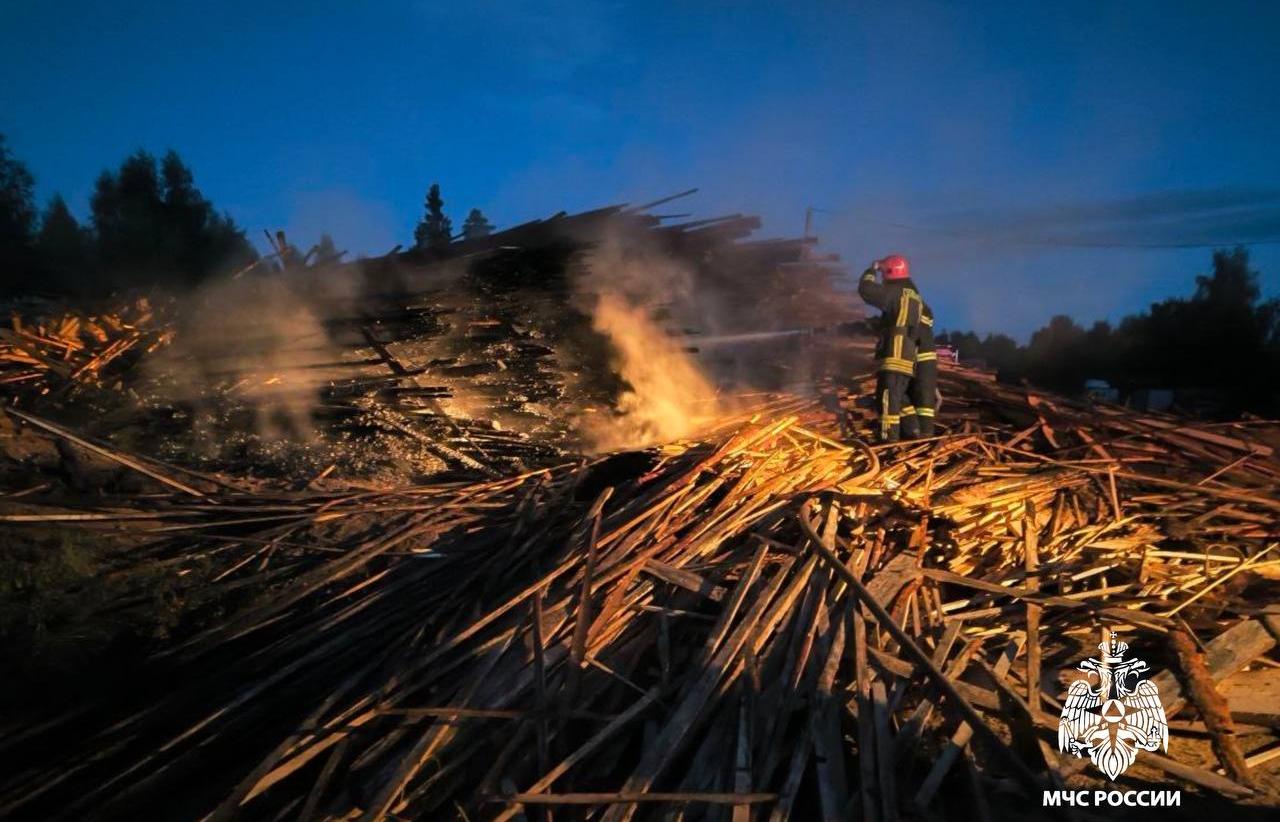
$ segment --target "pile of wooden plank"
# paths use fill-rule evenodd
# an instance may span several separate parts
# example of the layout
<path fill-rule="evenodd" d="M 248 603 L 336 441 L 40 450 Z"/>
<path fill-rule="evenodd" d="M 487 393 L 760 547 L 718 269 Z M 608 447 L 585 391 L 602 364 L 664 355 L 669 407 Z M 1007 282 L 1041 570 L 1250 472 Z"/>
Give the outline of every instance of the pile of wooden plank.
<path fill-rule="evenodd" d="M 560 214 L 438 249 L 418 249 L 344 263 L 277 270 L 263 265 L 166 303 L 160 318 L 144 300 L 120 313 L 69 313 L 39 325 L 15 318 L 13 331 L 0 330 L 0 391 L 30 411 L 102 427 L 101 433 L 154 446 L 153 456 L 207 469 L 284 474 L 335 472 L 372 478 L 439 475 L 493 476 L 557 462 L 581 447 L 579 415 L 592 411 L 607 413 L 625 387 L 615 370 L 609 341 L 594 331 L 583 293 L 612 287 L 608 272 L 591 272 L 585 260 L 601 243 L 621 244 L 686 271 L 689 301 L 714 304 L 726 331 L 804 327 L 849 319 L 852 291 L 840 289 L 836 260 L 811 254 L 814 239 L 750 240 L 761 220 L 741 214 L 691 221 L 646 212 L 663 201 L 636 207 L 612 206 L 573 215 Z M 65 405 L 61 386 L 121 382 L 130 390 L 93 409 Z M 655 321 L 673 335 L 709 329 L 682 326 L 670 318 Z M 136 360 L 171 339 L 162 356 Z"/>
<path fill-rule="evenodd" d="M 90 314 L 69 312 L 27 319 L 15 312 L 11 315 L 10 328 L 0 328 L 0 390 L 7 394 L 66 392 L 81 384 L 101 384 L 112 379 L 112 366 L 130 354 L 150 353 L 171 340 L 172 330 L 156 322 L 152 305 L 143 297 L 112 311 Z"/>
<path fill-rule="evenodd" d="M 1256 695 L 1275 686 L 1280 556 L 1280 424 L 1257 421 L 1211 424 L 1079 404 L 944 370 L 940 436 L 891 447 L 865 445 L 869 430 L 855 409 L 840 435 L 833 415 L 812 399 L 766 397 L 692 441 L 489 479 L 377 489 L 322 478 L 303 488 L 187 472 L 120 453 L 29 415 L 20 421 L 147 475 L 156 488 L 81 504 L 37 493 L 3 504 L 5 528 L 73 525 L 142 541 L 111 573 L 162 567 L 219 602 L 219 615 L 157 651 L 127 695 L 7 730 L 0 751 L 24 765 L 0 775 L 0 813 L 43 818 L 462 819 L 965 819 L 1039 813 L 1043 789 L 1099 785 L 1097 772 L 1056 747 L 1064 686 L 1107 628 L 1152 665 L 1173 733 L 1168 752 L 1142 752 L 1117 787 L 1161 785 L 1254 805 L 1275 804 L 1280 705 Z M 1245 687 L 1255 697 L 1238 713 L 1234 696 Z"/>

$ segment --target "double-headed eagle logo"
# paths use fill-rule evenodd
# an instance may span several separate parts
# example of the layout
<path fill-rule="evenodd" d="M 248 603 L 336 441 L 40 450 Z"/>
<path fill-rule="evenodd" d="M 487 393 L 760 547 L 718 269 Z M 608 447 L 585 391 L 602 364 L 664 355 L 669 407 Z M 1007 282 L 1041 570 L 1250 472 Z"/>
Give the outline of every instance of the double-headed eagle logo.
<path fill-rule="evenodd" d="M 1077 667 L 1087 677 L 1071 683 L 1063 708 L 1059 725 L 1059 750 L 1088 758 L 1113 781 L 1135 761 L 1138 750 L 1154 751 L 1168 747 L 1168 725 L 1156 685 L 1148 679 L 1139 679 L 1148 669 L 1147 662 L 1134 658 L 1124 658 L 1129 646 L 1104 629 L 1099 658 L 1089 658 Z M 1096 686 L 1091 680 L 1097 676 Z"/>

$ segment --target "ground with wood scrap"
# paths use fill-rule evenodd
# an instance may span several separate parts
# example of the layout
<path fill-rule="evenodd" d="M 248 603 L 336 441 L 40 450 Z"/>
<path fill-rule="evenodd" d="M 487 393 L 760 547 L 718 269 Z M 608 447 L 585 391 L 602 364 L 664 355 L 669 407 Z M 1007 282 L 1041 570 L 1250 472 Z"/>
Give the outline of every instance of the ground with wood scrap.
<path fill-rule="evenodd" d="M 783 294 L 824 266 L 801 241 L 749 242 L 750 217 L 675 226 L 620 208 L 511 230 L 444 260 L 379 259 L 358 272 L 376 284 L 317 317 L 325 341 L 317 360 L 279 359 L 268 374 L 245 367 L 262 353 L 214 363 L 197 347 L 172 360 L 185 330 L 137 303 L 134 314 L 75 312 L 5 330 L 2 495 L 5 648 L 25 654 L 5 690 L 0 816 L 37 819 L 780 819 L 1041 818 L 1044 789 L 1112 787 L 1088 762 L 1058 752 L 1058 720 L 1067 686 L 1108 627 L 1149 663 L 1169 718 L 1169 750 L 1142 753 L 1114 787 L 1183 790 L 1182 816 L 1208 808 L 1263 818 L 1280 804 L 1280 527 L 1280 422 L 1211 423 L 1070 400 L 944 366 L 939 437 L 899 446 L 870 446 L 870 418 L 859 402 L 873 387 L 865 341 L 854 334 L 819 343 L 782 333 L 759 357 L 773 383 L 729 398 L 686 436 L 591 454 L 574 438 L 584 412 L 602 414 L 627 386 L 561 280 L 600 227 L 625 220 L 705 279 L 753 265 Z M 213 375 L 199 399 L 143 390 L 193 362 Z M 402 283 L 413 265 L 443 270 L 466 261 L 463 293 Z M 292 380 L 308 401 L 302 421 L 253 382 Z M 776 329 L 831 324 L 800 299 Z M 303 448 L 279 447 L 290 426 L 317 427 Z M 267 400 L 279 428 L 246 422 Z M 212 431 L 221 447 L 203 452 L 184 445 Z M 802 355 L 812 366 L 801 382 L 787 371 Z"/>

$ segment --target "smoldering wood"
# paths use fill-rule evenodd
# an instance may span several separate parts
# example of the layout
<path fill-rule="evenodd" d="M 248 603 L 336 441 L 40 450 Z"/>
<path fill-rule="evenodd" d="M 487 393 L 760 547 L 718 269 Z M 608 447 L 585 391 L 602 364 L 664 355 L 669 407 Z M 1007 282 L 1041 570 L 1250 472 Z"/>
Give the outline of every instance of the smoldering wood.
<path fill-rule="evenodd" d="M 82 454 L 86 482 L 100 466 L 127 475 L 74 495 L 55 474 L 0 473 L 0 523 L 15 533 L 57 525 L 129 546 L 100 571 L 127 591 L 89 616 L 100 620 L 135 606 L 157 573 L 215 615 L 151 651 L 133 691 L 54 716 L 32 716 L 5 730 L 0 750 L 23 767 L 0 774 L 0 813 L 42 818 L 136 818 L 175 800 L 192 819 L 500 818 L 717 819 L 910 818 L 969 819 L 954 791 L 989 809 L 998 800 L 1035 813 L 1040 789 L 1091 778 L 1053 748 L 1064 689 L 1107 625 L 1151 664 L 1178 742 L 1205 751 L 1226 725 L 1206 719 L 1182 687 L 1173 636 L 1185 631 L 1204 650 L 1200 684 L 1217 689 L 1242 745 L 1229 774 L 1143 751 L 1134 774 L 1238 800 L 1262 801 L 1244 778 L 1276 764 L 1275 652 L 1280 424 L 1258 420 L 1218 424 L 1083 402 L 999 383 L 982 371 L 943 366 L 938 437 L 891 447 L 870 445 L 870 364 L 821 386 L 827 402 L 781 390 L 746 394 L 697 436 L 631 454 L 586 456 L 557 439 L 496 426 L 499 412 L 543 419 L 564 348 L 519 311 L 564 306 L 563 293 L 506 301 L 504 288 L 532 275 L 523 266 L 554 237 L 583 237 L 623 219 L 694 256 L 711 252 L 800 272 L 797 241 L 743 242 L 757 222 L 742 215 L 675 225 L 620 207 L 521 225 L 448 252 L 408 251 L 361 264 L 382 274 L 462 260 L 496 265 L 483 285 L 495 299 L 447 305 L 437 292 L 373 291 L 335 307 L 325 331 L 349 342 L 352 359 L 320 389 L 328 425 L 373 427 L 432 452 L 445 470 L 392 483 L 324 467 L 300 477 L 262 476 L 251 462 L 201 469 L 139 454 L 62 420 L 46 399 L 78 397 L 125 366 L 127 355 L 98 356 L 118 338 L 148 347 L 171 329 L 141 323 L 88 340 L 52 322 L 0 335 L 0 380 L 11 379 L 13 462 L 60 459 L 54 439 Z M 467 419 L 443 404 L 459 385 L 489 399 Z M 448 357 L 414 352 L 419 338 L 450 340 Z M 865 353 L 867 340 L 849 337 L 836 346 Z"/>

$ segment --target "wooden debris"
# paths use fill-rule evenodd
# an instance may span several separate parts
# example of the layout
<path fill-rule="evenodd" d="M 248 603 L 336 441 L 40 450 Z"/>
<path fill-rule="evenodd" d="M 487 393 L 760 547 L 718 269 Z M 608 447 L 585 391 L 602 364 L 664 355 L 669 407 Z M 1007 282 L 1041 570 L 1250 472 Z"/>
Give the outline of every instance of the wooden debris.
<path fill-rule="evenodd" d="M 182 473 L 149 461 L 146 491 L 104 493 L 78 507 L 29 481 L 0 500 L 0 519 L 16 530 L 57 521 L 108 537 L 126 530 L 138 545 L 112 574 L 171 573 L 227 608 L 225 616 L 158 649 L 132 694 L 13 729 L 0 746 L 25 767 L 0 775 L 0 811 L 40 818 L 138 818 L 177 795 L 194 818 L 537 819 L 544 810 L 599 819 L 866 819 L 1004 817 L 1005 803 L 1028 816 L 1039 812 L 1043 788 L 1092 783 L 1066 759 L 1030 736 L 1057 731 L 1055 676 L 1090 655 L 1100 623 L 1118 632 L 1152 667 L 1171 719 L 1191 699 L 1207 727 L 1171 726 L 1187 745 L 1229 733 L 1233 673 L 1257 677 L 1275 670 L 1271 606 L 1278 584 L 1268 575 L 1280 465 L 1265 448 L 1280 432 L 1274 423 L 1213 425 L 1072 404 L 944 370 L 943 434 L 889 450 L 841 440 L 829 413 L 812 400 L 785 395 L 759 397 L 697 441 L 669 444 L 624 470 L 616 460 L 576 460 L 510 475 L 384 488 L 325 483 L 211 485 L 197 497 L 166 481 Z M 1243 779 L 1273 761 L 1274 723 L 1249 729 L 1263 737 L 1220 775 L 1171 754 L 1140 753 L 1138 764 L 1235 801 L 1255 796 Z M 1208 641 L 1204 652 L 1178 645 L 1183 619 Z M 1196 671 L 1189 691 L 1175 677 L 1177 649 Z"/>
<path fill-rule="evenodd" d="M 111 311 L 89 314 L 70 312 L 28 320 L 14 313 L 9 328 L 0 328 L 0 393 L 43 393 L 74 388 L 77 384 L 100 383 L 110 376 L 112 366 L 128 354 L 154 351 L 172 340 L 173 330 L 157 322 L 152 306 L 145 297 Z"/>
<path fill-rule="evenodd" d="M 1217 689 L 1203 655 L 1196 646 L 1195 641 L 1186 630 L 1175 630 L 1170 633 L 1170 641 L 1177 655 L 1188 695 L 1211 734 L 1214 750 L 1227 773 L 1232 779 L 1247 786 L 1253 783 L 1238 740 L 1229 705 Z"/>

